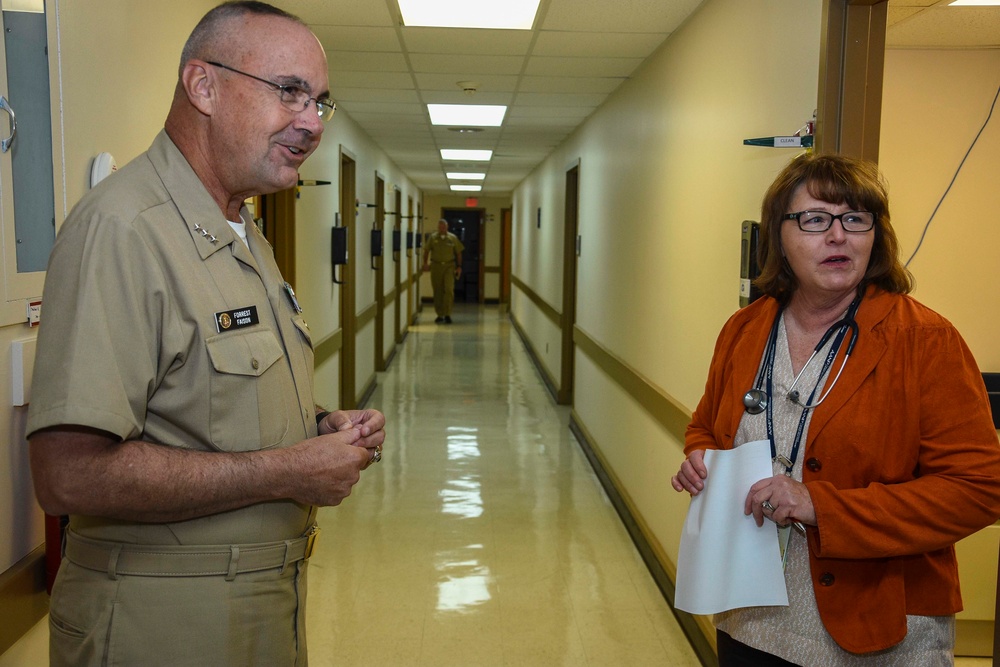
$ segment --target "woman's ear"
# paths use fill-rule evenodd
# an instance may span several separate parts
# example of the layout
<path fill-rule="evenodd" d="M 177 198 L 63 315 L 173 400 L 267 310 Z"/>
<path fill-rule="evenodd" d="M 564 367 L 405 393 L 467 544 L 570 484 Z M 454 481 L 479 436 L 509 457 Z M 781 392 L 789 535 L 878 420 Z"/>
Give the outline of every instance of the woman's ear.
<path fill-rule="evenodd" d="M 181 76 L 181 84 L 191 105 L 203 114 L 212 115 L 218 100 L 218 90 L 216 86 L 216 78 L 206 62 L 200 60 L 192 59 L 184 65 Z"/>

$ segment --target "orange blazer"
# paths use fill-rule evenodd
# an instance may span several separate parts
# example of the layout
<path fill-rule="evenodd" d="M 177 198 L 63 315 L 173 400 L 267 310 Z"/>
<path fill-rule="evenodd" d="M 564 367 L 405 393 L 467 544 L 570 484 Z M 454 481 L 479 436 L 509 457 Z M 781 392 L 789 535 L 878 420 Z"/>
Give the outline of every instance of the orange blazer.
<path fill-rule="evenodd" d="M 889 294 L 870 286 L 858 312 L 859 339 L 841 378 L 828 398 L 815 409 L 803 451 L 803 478 L 815 507 L 818 526 L 807 528 L 812 581 L 821 618 L 828 632 L 843 649 L 860 654 L 888 648 L 906 637 L 906 615 L 950 615 L 962 609 L 954 542 L 996 521 L 1000 515 L 1000 450 L 982 377 L 973 356 L 956 329 L 945 319 L 908 296 Z M 734 314 L 723 328 L 717 342 L 704 395 L 687 430 L 685 451 L 731 448 L 744 409 L 742 397 L 752 387 L 779 304 L 771 298 L 763 298 Z M 832 368 L 839 367 L 845 344 Z"/>

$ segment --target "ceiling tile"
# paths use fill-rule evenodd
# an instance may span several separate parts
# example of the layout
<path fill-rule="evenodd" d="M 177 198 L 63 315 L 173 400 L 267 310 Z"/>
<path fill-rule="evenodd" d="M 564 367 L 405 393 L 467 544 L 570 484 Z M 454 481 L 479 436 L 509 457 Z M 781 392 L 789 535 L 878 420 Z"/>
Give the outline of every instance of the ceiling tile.
<path fill-rule="evenodd" d="M 960 7 L 941 6 L 925 10 L 893 26 L 887 33 L 887 47 L 941 47 L 996 48 L 1000 47 L 1000 8 Z"/>
<path fill-rule="evenodd" d="M 531 55 L 540 56 L 561 56 L 615 58 L 645 58 L 666 39 L 667 33 L 613 33 L 540 31 Z"/>
<path fill-rule="evenodd" d="M 444 73 L 453 73 L 466 75 L 471 72 L 480 72 L 504 75 L 519 74 L 524 64 L 524 58 L 519 56 L 492 56 L 466 55 L 458 57 L 444 54 L 411 54 L 410 61 L 415 72 Z"/>
<path fill-rule="evenodd" d="M 462 29 L 405 27 L 401 32 L 406 49 L 411 53 L 425 53 L 455 55 L 487 55 L 522 56 L 527 53 L 533 37 L 531 31 L 508 30 Z"/>
<path fill-rule="evenodd" d="M 405 57 L 402 53 L 381 52 L 359 52 L 337 51 L 327 49 L 328 66 L 332 79 L 334 73 L 342 71 L 387 72 L 396 72 L 409 73 L 410 68 Z"/>
<path fill-rule="evenodd" d="M 566 30 L 590 32 L 643 32 L 670 33 L 698 8 L 703 0 L 617 0 L 610 2 L 603 0 L 551 0 L 541 26 L 542 30 Z"/>
<path fill-rule="evenodd" d="M 297 16 L 312 26 L 324 24 L 339 25 L 372 26 L 394 26 L 396 21 L 390 13 L 387 3 L 381 2 L 350 0 L 272 0 L 272 4 Z"/>
<path fill-rule="evenodd" d="M 401 52 L 402 48 L 394 28 L 361 27 L 346 25 L 311 25 L 312 30 L 316 34 L 323 46 L 328 52 L 337 51 L 366 52 Z"/>
<path fill-rule="evenodd" d="M 340 72 L 331 72 L 330 77 L 332 87 L 338 91 L 342 89 L 357 88 L 390 89 L 415 91 L 415 85 L 411 75 L 406 72 L 380 72 L 358 71 L 342 71 Z"/>
<path fill-rule="evenodd" d="M 628 77 L 642 63 L 642 59 L 634 58 L 604 58 L 582 57 L 577 58 L 563 57 L 542 57 L 534 56 L 529 58 L 524 74 L 538 76 L 589 77 Z"/>
<path fill-rule="evenodd" d="M 553 77 L 549 76 L 543 77 L 527 76 L 522 78 L 519 92 L 538 93 L 593 93 L 606 95 L 612 92 L 626 79 L 622 77 Z"/>

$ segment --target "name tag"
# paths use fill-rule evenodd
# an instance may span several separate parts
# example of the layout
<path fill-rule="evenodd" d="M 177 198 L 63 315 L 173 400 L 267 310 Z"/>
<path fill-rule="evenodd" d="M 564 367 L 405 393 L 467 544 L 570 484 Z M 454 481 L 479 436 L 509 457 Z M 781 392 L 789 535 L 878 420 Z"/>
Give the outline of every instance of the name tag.
<path fill-rule="evenodd" d="M 228 331 L 258 324 L 259 320 L 258 314 L 256 306 L 249 306 L 228 311 L 224 311 L 215 313 L 215 320 L 218 332 Z"/>

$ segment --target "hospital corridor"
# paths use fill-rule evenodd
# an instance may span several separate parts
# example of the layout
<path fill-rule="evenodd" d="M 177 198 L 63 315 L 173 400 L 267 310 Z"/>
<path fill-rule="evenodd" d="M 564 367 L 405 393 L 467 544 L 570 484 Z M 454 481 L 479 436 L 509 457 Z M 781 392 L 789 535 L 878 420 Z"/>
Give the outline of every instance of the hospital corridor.
<path fill-rule="evenodd" d="M 311 666 L 507 666 L 670 665 L 693 667 L 700 664 L 568 427 L 568 409 L 555 405 L 509 321 L 495 306 L 459 305 L 453 325 L 433 325 L 433 308 L 425 307 L 367 405 L 385 411 L 388 434 L 382 462 L 366 470 L 351 496 L 340 506 L 320 510 L 321 535 L 309 567 L 307 634 Z M 30 667 L 47 664 L 47 617 L 0 658 L 0 667 Z"/>

